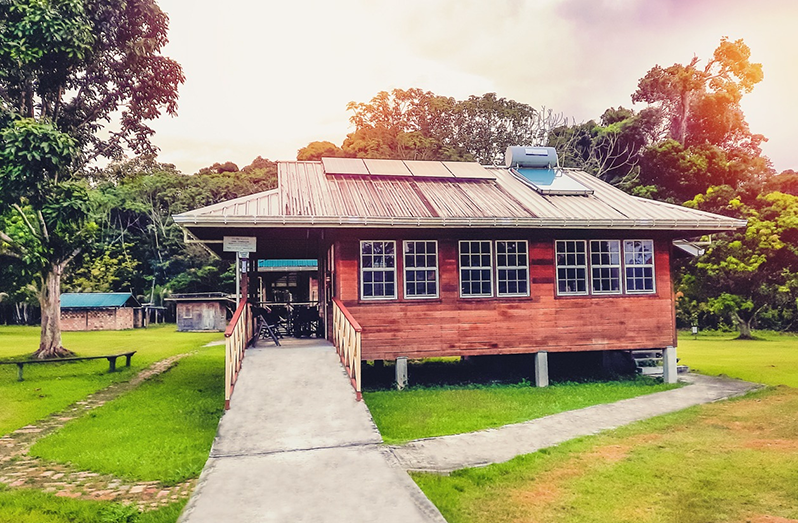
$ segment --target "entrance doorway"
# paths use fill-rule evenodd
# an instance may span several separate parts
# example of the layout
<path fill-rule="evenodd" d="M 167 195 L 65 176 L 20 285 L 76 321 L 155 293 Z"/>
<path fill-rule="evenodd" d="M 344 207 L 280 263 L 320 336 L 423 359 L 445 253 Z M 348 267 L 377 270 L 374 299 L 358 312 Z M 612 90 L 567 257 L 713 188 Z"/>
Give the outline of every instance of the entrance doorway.
<path fill-rule="evenodd" d="M 258 260 L 257 268 L 258 278 L 258 293 L 257 310 L 276 331 L 280 336 L 307 337 L 324 337 L 324 332 L 319 299 L 319 274 L 318 259 L 280 259 L 278 260 Z"/>

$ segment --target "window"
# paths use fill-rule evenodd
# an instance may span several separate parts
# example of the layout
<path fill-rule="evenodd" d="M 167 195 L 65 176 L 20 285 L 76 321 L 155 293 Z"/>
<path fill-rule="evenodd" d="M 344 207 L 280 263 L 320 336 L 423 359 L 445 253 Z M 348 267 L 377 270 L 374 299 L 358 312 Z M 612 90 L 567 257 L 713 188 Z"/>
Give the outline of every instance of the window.
<path fill-rule="evenodd" d="M 460 265 L 460 297 L 492 297 L 492 259 L 491 241 L 459 241 Z"/>
<path fill-rule="evenodd" d="M 406 298 L 438 298 L 438 250 L 436 241 L 405 241 L 403 245 L 404 251 L 404 285 Z"/>
<path fill-rule="evenodd" d="M 497 291 L 497 296 L 529 296 L 528 248 L 526 241 L 496 241 Z"/>
<path fill-rule="evenodd" d="M 655 292 L 654 276 L 654 261 L 653 240 L 624 240 L 624 256 L 626 289 L 628 293 L 651 293 Z"/>
<path fill-rule="evenodd" d="M 586 242 L 583 240 L 557 240 L 556 246 L 557 291 L 559 295 L 580 295 L 588 293 L 587 284 L 587 273 Z"/>
<path fill-rule="evenodd" d="M 361 241 L 360 245 L 361 277 L 361 298 L 366 299 L 396 299 L 395 241 Z"/>
<path fill-rule="evenodd" d="M 619 294 L 622 292 L 620 279 L 621 271 L 620 240 L 590 240 L 590 248 L 592 291 L 595 294 Z"/>

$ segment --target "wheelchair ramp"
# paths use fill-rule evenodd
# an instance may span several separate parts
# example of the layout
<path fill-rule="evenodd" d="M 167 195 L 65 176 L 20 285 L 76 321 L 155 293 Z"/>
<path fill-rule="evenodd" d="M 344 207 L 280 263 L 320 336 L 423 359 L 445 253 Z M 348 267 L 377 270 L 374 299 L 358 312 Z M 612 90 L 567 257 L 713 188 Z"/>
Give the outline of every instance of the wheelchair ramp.
<path fill-rule="evenodd" d="M 364 403 L 356 401 L 355 393 L 332 345 L 327 340 L 283 338 L 279 348 L 270 340 L 260 340 L 246 352 L 231 409 L 222 418 L 214 445 L 198 486 L 181 519 L 183 523 L 228 522 L 388 522 L 444 522 L 443 518 L 402 469 L 395 465 L 381 443 L 381 438 Z"/>

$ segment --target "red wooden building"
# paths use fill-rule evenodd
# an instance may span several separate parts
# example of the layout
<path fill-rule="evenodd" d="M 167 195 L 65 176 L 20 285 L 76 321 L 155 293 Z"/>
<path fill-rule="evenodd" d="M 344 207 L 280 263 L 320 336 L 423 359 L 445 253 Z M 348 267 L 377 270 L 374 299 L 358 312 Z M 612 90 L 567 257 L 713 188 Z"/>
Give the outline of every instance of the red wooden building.
<path fill-rule="evenodd" d="M 327 158 L 319 162 L 280 162 L 278 188 L 177 215 L 175 219 L 194 241 L 201 241 L 220 254 L 223 235 L 257 236 L 257 252 L 250 256 L 260 259 L 319 259 L 319 306 L 329 339 L 336 338 L 336 318 L 361 326 L 359 360 L 391 360 L 408 357 L 535 353 L 542 372 L 547 352 L 663 349 L 675 366 L 676 337 L 673 289 L 670 270 L 675 240 L 743 227 L 744 221 L 632 196 L 584 172 L 556 167 L 556 155 L 548 148 L 508 148 L 506 167 L 485 167 L 475 163 Z"/>

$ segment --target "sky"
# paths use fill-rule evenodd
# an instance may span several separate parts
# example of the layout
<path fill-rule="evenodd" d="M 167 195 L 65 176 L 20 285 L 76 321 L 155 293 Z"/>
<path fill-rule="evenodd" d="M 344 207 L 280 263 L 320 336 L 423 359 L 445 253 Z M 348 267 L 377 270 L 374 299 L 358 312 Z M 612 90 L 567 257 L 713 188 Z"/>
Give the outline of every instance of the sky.
<path fill-rule="evenodd" d="M 798 3 L 793 0 L 533 0 L 259 0 L 157 0 L 170 19 L 169 43 L 163 52 L 183 65 L 186 81 L 180 90 L 178 117 L 164 116 L 153 124 L 160 162 L 173 163 L 186 174 L 217 162 L 233 161 L 241 168 L 258 156 L 274 160 L 294 160 L 298 149 L 315 140 L 327 140 L 339 145 L 352 129 L 346 107 L 349 101 L 366 102 L 380 91 L 414 87 L 461 99 L 490 92 L 539 108 L 544 107 L 579 122 L 598 118 L 608 107 L 644 108 L 630 101 L 638 81 L 654 65 L 666 66 L 710 57 L 722 38 L 743 39 L 752 51 L 751 61 L 763 63 L 764 79 L 742 102 L 751 130 L 768 138 L 762 149 L 777 170 L 798 169 L 798 149 L 793 128 L 798 119 L 798 48 L 792 35 L 798 19 Z"/>

